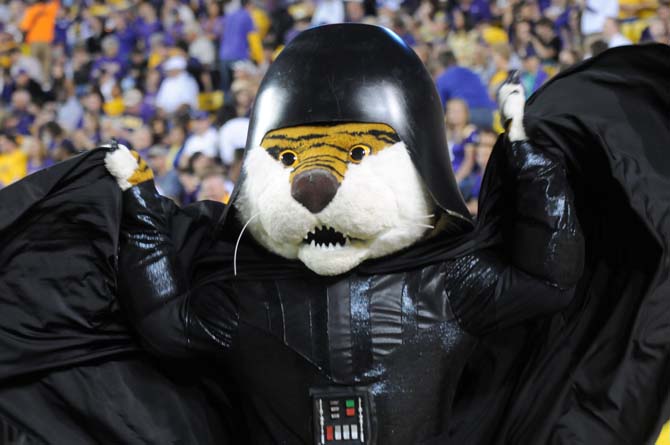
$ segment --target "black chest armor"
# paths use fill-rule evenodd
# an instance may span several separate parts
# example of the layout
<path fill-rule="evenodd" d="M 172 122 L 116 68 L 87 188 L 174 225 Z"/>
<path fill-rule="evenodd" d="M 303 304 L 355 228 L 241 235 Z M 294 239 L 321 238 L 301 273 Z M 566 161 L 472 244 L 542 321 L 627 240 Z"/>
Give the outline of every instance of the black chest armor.
<path fill-rule="evenodd" d="M 314 426 L 314 392 L 326 395 L 356 388 L 359 394 L 368 395 L 367 406 L 363 406 L 371 428 L 365 442 L 358 441 L 353 443 L 405 444 L 418 443 L 441 432 L 446 427 L 456 383 L 475 340 L 460 327 L 451 309 L 447 289 L 453 276 L 447 263 L 404 273 L 368 276 L 350 274 L 335 280 L 291 280 L 231 283 L 224 285 L 222 290 L 234 299 L 239 312 L 237 347 L 231 348 L 233 367 L 246 398 L 245 409 L 254 443 L 312 443 L 318 425 Z M 346 419 L 344 405 L 340 414 Z"/>

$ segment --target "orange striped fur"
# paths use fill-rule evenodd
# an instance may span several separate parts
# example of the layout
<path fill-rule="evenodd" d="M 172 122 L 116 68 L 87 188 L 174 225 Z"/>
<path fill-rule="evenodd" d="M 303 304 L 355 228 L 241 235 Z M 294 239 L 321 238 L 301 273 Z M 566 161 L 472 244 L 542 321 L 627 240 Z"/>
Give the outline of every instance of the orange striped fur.
<path fill-rule="evenodd" d="M 137 185 L 143 182 L 153 179 L 153 173 L 145 161 L 139 155 L 136 151 L 130 151 L 131 155 L 137 160 L 138 166 L 135 170 L 133 174 L 128 178 L 128 182 L 133 186 Z"/>
<path fill-rule="evenodd" d="M 312 169 L 321 168 L 332 172 L 339 182 L 343 180 L 349 164 L 362 162 L 356 159 L 354 148 L 363 148 L 367 156 L 375 154 L 387 147 L 400 141 L 399 137 L 391 127 L 385 124 L 373 123 L 346 123 L 331 125 L 310 125 L 289 127 L 271 131 L 266 134 L 261 143 L 262 147 L 277 160 L 281 161 L 287 152 L 295 156 L 295 163 L 286 166 L 292 168 L 290 178 L 291 182 L 296 174 Z"/>

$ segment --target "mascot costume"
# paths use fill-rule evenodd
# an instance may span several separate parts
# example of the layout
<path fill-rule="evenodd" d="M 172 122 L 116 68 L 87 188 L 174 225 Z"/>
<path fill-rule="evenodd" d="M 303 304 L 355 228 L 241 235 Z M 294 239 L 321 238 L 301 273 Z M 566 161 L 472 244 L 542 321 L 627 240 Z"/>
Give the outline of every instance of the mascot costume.
<path fill-rule="evenodd" d="M 523 89 L 511 79 L 500 91 L 500 107 L 508 129 L 497 142 L 483 183 L 478 221 L 470 220 L 451 171 L 440 101 L 430 76 L 410 48 L 384 28 L 349 24 L 324 26 L 303 32 L 279 55 L 263 81 L 253 110 L 242 177 L 228 206 L 208 202 L 180 209 L 155 191 L 150 170 L 137 154 L 115 143 L 87 153 L 17 183 L 0 193 L 0 307 L 0 417 L 5 437 L 22 443 L 341 444 L 644 444 L 653 442 L 670 411 L 668 404 L 670 325 L 670 152 L 670 88 L 670 47 L 618 48 L 558 76 L 524 105 Z"/>

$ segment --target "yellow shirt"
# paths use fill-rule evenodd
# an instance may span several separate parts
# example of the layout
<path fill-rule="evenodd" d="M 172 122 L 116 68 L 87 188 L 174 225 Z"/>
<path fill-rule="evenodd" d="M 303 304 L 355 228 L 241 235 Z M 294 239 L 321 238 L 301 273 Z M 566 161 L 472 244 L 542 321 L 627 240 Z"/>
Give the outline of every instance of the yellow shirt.
<path fill-rule="evenodd" d="M 658 5 L 658 0 L 619 0 L 619 19 L 646 18 L 655 16 Z M 635 8 L 636 13 L 626 7 L 631 8 Z"/>
<path fill-rule="evenodd" d="M 0 154 L 0 188 L 8 185 L 26 176 L 27 174 L 27 163 L 28 159 L 26 154 L 22 151 L 16 148 L 12 153 Z"/>

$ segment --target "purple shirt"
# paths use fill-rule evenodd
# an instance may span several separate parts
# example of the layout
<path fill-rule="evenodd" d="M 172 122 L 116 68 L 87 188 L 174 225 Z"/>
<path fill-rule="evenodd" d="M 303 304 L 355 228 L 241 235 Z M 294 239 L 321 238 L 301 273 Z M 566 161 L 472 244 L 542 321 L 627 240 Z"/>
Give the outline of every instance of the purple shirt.
<path fill-rule="evenodd" d="M 201 25 L 203 30 L 208 33 L 213 33 L 219 41 L 222 37 L 225 23 L 225 18 L 222 16 L 214 19 L 205 19 L 201 21 Z"/>
<path fill-rule="evenodd" d="M 250 13 L 243 7 L 233 13 L 225 17 L 225 21 L 223 35 L 221 40 L 220 55 L 220 59 L 226 61 L 249 59 L 248 34 L 254 31 L 255 27 Z"/>
<path fill-rule="evenodd" d="M 15 129 L 16 132 L 22 135 L 30 135 L 30 129 L 36 117 L 26 111 L 16 111 L 10 114 L 17 118 L 17 123 Z"/>
<path fill-rule="evenodd" d="M 489 3 L 484 0 L 474 0 L 469 6 L 469 8 L 465 9 L 461 8 L 463 11 L 468 13 L 475 24 L 491 20 L 492 16 L 490 9 Z"/>
<path fill-rule="evenodd" d="M 153 34 L 161 31 L 161 24 L 158 20 L 152 23 L 146 23 L 140 18 L 135 21 L 133 25 L 136 34 L 138 39 L 143 39 L 144 41 L 145 48 L 150 49 L 150 39 Z"/>
<path fill-rule="evenodd" d="M 454 143 L 451 149 L 453 157 L 452 162 L 452 167 L 455 173 L 459 169 L 465 157 L 465 146 L 468 144 L 473 144 L 478 132 L 474 131 L 464 139 L 458 143 Z"/>
<path fill-rule="evenodd" d="M 98 77 L 103 69 L 107 70 L 109 72 L 113 72 L 116 78 L 117 79 L 121 79 L 125 74 L 125 64 L 124 59 L 117 55 L 116 57 L 111 57 L 103 56 L 99 58 L 95 61 L 92 69 L 92 73 L 93 77 Z"/>
<path fill-rule="evenodd" d="M 43 160 L 41 164 L 39 164 L 35 163 L 32 159 L 29 159 L 27 165 L 27 173 L 30 174 L 49 167 L 54 164 L 54 163 L 53 159 L 47 158 Z"/>
<path fill-rule="evenodd" d="M 137 34 L 132 26 L 128 26 L 121 30 L 116 30 L 114 33 L 119 40 L 119 51 L 118 58 L 126 59 L 131 54 L 132 50 L 135 45 L 137 38 Z"/>
<path fill-rule="evenodd" d="M 495 107 L 489 96 L 486 88 L 478 75 L 473 71 L 467 68 L 458 66 L 452 66 L 436 79 L 436 84 L 443 106 L 451 99 L 458 98 L 464 100 L 470 109 L 477 109 L 481 108 L 494 109 Z"/>
<path fill-rule="evenodd" d="M 56 21 L 54 31 L 54 40 L 53 45 L 62 45 L 67 48 L 67 35 L 69 27 L 71 26 L 73 22 L 67 19 L 60 19 Z"/>

